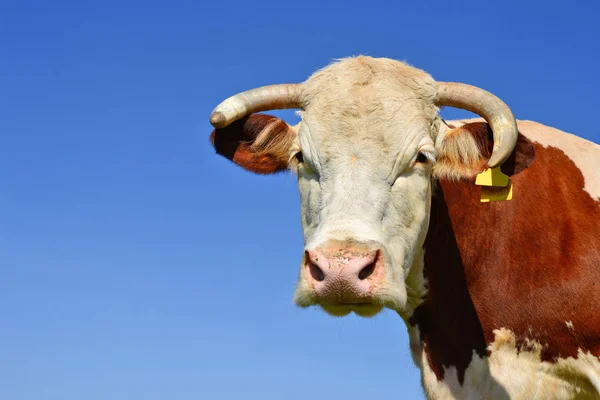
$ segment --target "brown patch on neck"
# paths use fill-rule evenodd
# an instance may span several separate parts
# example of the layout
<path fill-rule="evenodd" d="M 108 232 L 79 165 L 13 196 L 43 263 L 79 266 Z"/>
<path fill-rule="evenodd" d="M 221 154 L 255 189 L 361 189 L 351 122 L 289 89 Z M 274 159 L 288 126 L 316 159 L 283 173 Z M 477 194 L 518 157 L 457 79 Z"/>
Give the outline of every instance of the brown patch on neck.
<path fill-rule="evenodd" d="M 481 356 L 487 354 L 486 348 L 494 339 L 494 329 L 507 328 L 516 334 L 518 349 L 527 350 L 526 339 L 538 341 L 542 346 L 542 361 L 554 362 L 558 358 L 577 357 L 579 349 L 600 357 L 600 203 L 583 190 L 584 177 L 574 163 L 559 149 L 535 144 L 536 162 L 513 177 L 514 199 L 506 202 L 479 203 L 479 188 L 466 181 L 452 182 L 440 181 L 438 193 L 433 198 L 429 231 L 425 244 L 425 263 L 424 272 L 429 291 L 424 303 L 417 308 L 410 323 L 418 326 L 430 366 L 440 381 L 444 376 L 444 367 L 456 366 L 461 384 L 474 352 Z M 574 329 L 568 327 L 565 321 L 570 321 Z"/>
<path fill-rule="evenodd" d="M 486 355 L 486 343 L 481 324 L 468 290 L 460 249 L 457 242 L 442 187 L 432 200 L 429 230 L 424 246 L 424 276 L 427 282 L 428 292 L 425 300 L 416 310 L 410 321 L 411 325 L 418 325 L 422 341 L 426 348 L 429 365 L 440 381 L 444 375 L 444 369 L 454 365 L 457 369 L 459 382 L 463 383 L 465 371 L 471 361 L 474 350 L 480 357 Z"/>

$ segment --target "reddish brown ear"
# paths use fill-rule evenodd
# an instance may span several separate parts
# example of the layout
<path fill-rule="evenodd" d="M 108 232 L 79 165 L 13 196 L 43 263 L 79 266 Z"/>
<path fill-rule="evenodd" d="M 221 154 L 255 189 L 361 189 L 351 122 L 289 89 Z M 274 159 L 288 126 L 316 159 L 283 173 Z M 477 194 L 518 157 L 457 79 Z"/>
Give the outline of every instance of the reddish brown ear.
<path fill-rule="evenodd" d="M 260 174 L 269 174 L 278 172 L 288 168 L 289 149 L 296 135 L 296 131 L 285 122 L 273 116 L 261 114 L 253 114 L 236 121 L 226 128 L 213 130 L 210 139 L 217 153 L 227 158 L 236 164 L 250 171 Z"/>
<path fill-rule="evenodd" d="M 493 134 L 487 122 L 472 122 L 446 132 L 438 147 L 438 157 L 434 172 L 437 177 L 443 179 L 472 178 L 487 168 L 487 162 L 492 154 L 493 144 Z M 509 176 L 516 174 L 529 167 L 535 158 L 535 150 L 531 141 L 519 133 L 516 146 L 511 155 L 501 167 L 502 172 Z"/>

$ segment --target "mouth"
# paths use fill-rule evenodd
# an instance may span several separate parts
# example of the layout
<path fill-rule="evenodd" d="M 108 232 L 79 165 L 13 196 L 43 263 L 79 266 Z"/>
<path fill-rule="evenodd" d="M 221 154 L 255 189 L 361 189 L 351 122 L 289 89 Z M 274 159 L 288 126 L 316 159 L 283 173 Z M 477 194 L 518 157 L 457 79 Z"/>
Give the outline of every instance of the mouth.
<path fill-rule="evenodd" d="M 319 307 L 326 313 L 332 316 L 340 317 L 345 316 L 353 312 L 357 315 L 363 317 L 373 317 L 384 309 L 382 308 L 387 308 L 398 311 L 406 308 L 406 294 L 401 291 L 402 287 L 392 290 L 385 288 L 362 298 L 341 298 L 341 296 L 336 296 L 333 298 L 319 298 L 311 289 L 301 285 L 296 290 L 294 294 L 294 303 L 301 308 L 306 308 L 315 306 Z"/>
<path fill-rule="evenodd" d="M 320 307 L 327 313 L 331 315 L 340 317 L 345 316 L 352 312 L 359 316 L 364 317 L 372 317 L 382 311 L 383 306 L 378 304 L 367 302 L 362 302 L 360 303 L 319 303 Z"/>

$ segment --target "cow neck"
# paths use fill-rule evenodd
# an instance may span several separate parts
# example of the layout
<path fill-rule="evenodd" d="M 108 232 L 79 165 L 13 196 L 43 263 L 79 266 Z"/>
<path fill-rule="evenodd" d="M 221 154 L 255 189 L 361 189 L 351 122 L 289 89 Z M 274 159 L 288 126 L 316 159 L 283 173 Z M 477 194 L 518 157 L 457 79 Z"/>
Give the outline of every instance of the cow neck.
<path fill-rule="evenodd" d="M 457 223 L 467 223 L 461 220 L 466 214 L 459 211 L 466 209 L 473 200 L 479 201 L 477 188 L 468 183 L 460 182 L 456 183 L 438 182 L 436 190 L 432 199 L 429 229 L 425 242 L 424 265 L 424 278 L 426 279 L 428 292 L 423 303 L 418 307 L 409 322 L 418 327 L 430 366 L 439 379 L 443 378 L 444 367 L 456 366 L 460 382 L 464 379 L 464 372 L 471 361 L 474 352 L 481 356 L 486 355 L 486 340 L 478 314 L 470 295 L 466 271 L 470 267 L 463 265 L 461 254 L 461 238 L 457 237 L 453 227 Z M 470 191 L 477 195 L 477 199 L 469 199 L 474 196 Z"/>
<path fill-rule="evenodd" d="M 443 378 L 445 368 L 456 366 L 460 382 L 474 354 L 488 356 L 487 346 L 495 340 L 494 331 L 504 327 L 516 335 L 518 349 L 526 350 L 528 339 L 543 344 L 541 360 L 549 362 L 568 357 L 577 358 L 580 350 L 600 357 L 600 289 L 599 254 L 593 244 L 598 238 L 600 203 L 583 190 L 584 178 L 574 163 L 559 149 L 536 147 L 537 168 L 530 168 L 512 177 L 518 198 L 510 201 L 480 203 L 480 189 L 471 181 L 440 181 L 432 198 L 430 225 L 424 246 L 424 275 L 428 291 L 422 304 L 418 306 L 409 322 L 418 327 L 429 364 L 439 380 Z M 553 165 L 560 165 L 562 174 L 548 175 Z M 554 187 L 550 195 L 546 187 Z"/>

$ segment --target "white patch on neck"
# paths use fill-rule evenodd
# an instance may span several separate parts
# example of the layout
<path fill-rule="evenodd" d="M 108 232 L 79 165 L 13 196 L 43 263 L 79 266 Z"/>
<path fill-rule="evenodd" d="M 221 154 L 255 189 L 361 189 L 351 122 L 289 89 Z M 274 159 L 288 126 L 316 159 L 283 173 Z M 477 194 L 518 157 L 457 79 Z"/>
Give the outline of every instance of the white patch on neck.
<path fill-rule="evenodd" d="M 417 366 L 421 369 L 423 386 L 427 397 L 431 399 L 551 399 L 559 400 L 574 399 L 597 399 L 600 395 L 600 360 L 591 354 L 580 349 L 576 358 L 561 358 L 552 363 L 541 360 L 542 345 L 537 341 L 526 340 L 527 350 L 522 349 L 518 350 L 514 333 L 504 328 L 494 331 L 495 341 L 488 346 L 490 357 L 480 357 L 474 352 L 470 363 L 465 372 L 463 385 L 458 382 L 458 372 L 455 366 L 445 367 L 444 379 L 439 381 L 427 361 L 427 355 L 420 341 L 418 327 L 408 327 L 413 358 Z"/>

